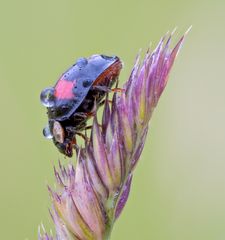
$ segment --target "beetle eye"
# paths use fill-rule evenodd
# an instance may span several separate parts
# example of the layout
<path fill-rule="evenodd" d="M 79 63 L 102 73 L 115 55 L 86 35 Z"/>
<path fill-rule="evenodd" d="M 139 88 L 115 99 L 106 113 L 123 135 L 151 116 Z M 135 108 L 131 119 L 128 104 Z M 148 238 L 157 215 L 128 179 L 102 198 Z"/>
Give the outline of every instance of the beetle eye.
<path fill-rule="evenodd" d="M 64 142 L 65 134 L 64 130 L 60 123 L 56 121 L 55 120 L 53 127 L 53 135 L 56 141 L 60 143 L 63 143 Z"/>

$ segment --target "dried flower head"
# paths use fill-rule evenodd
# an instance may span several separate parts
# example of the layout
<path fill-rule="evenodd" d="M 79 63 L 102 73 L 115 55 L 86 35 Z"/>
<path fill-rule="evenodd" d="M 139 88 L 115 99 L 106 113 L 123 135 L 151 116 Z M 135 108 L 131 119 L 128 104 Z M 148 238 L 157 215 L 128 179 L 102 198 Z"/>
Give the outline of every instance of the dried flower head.
<path fill-rule="evenodd" d="M 94 118 L 90 141 L 86 142 L 86 146 L 77 150 L 77 160 L 75 165 L 71 163 L 66 167 L 62 166 L 59 162 L 59 170 L 54 169 L 58 187 L 56 191 L 49 189 L 53 204 L 51 215 L 55 225 L 56 231 L 56 237 L 48 236 L 44 230 L 39 233 L 39 239 L 45 240 L 50 239 L 65 240 L 69 239 L 88 240 L 99 240 L 108 239 L 114 223 L 121 213 L 127 201 L 132 180 L 133 171 L 139 159 L 145 143 L 150 118 L 166 85 L 169 73 L 179 50 L 184 40 L 184 35 L 171 51 L 170 46 L 171 36 L 162 38 L 155 50 L 152 52 L 148 50 L 143 61 L 138 57 L 128 80 L 123 87 L 124 91 L 121 93 L 115 92 L 111 104 L 107 98 L 104 108 L 102 119 L 100 123 Z"/>

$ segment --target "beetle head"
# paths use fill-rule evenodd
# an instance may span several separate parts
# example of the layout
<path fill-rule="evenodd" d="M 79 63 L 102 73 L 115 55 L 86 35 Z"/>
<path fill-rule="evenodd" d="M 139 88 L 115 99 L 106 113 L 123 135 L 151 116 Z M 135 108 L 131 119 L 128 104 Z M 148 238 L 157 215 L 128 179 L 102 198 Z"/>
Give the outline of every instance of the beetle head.
<path fill-rule="evenodd" d="M 73 153 L 73 147 L 72 140 L 66 136 L 65 131 L 63 127 L 60 122 L 56 121 L 54 121 L 52 125 L 52 129 L 53 141 L 55 145 L 61 153 L 68 157 L 72 157 Z"/>

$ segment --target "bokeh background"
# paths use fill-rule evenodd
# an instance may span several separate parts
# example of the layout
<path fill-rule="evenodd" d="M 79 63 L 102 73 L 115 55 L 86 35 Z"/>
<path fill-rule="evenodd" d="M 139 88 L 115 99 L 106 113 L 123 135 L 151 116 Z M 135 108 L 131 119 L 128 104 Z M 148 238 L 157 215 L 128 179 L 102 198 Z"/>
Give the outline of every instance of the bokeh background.
<path fill-rule="evenodd" d="M 193 25 L 171 73 L 169 83 L 152 118 L 150 133 L 134 178 L 132 189 L 128 203 L 122 215 L 116 224 L 112 236 L 112 240 L 136 239 L 151 240 L 225 240 L 225 73 L 225 4 L 224 0 L 191 0 L 187 1 L 167 0 L 152 1 L 148 0 L 116 0 L 112 1 L 102 0 L 85 1 L 69 0 L 32 0 L 8 1 L 0 0 L 0 106 L 1 111 L 0 130 L 1 161 L 0 168 L 0 239 L 10 240 L 29 239 L 37 239 L 37 227 L 42 221 L 48 230 L 52 225 L 48 212 L 50 204 L 46 184 L 54 185 L 52 165 L 59 159 L 66 161 L 56 150 L 51 142 L 43 138 L 42 129 L 47 121 L 45 110 L 39 102 L 39 93 L 45 87 L 53 85 L 60 74 L 80 56 L 88 56 L 95 53 L 115 54 L 121 57 L 125 64 L 121 77 L 121 82 L 127 78 L 131 70 L 136 54 L 140 48 L 146 49 L 151 41 L 154 47 L 162 35 L 178 25 L 178 30 L 174 37 L 174 44 L 189 26 Z"/>

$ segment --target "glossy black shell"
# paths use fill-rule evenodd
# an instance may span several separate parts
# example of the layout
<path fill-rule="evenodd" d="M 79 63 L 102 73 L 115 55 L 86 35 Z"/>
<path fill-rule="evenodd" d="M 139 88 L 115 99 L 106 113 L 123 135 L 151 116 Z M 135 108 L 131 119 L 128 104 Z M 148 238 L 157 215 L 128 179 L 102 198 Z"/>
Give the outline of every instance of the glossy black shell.
<path fill-rule="evenodd" d="M 62 121 L 69 120 L 72 115 L 77 111 L 88 94 L 90 95 L 90 90 L 93 85 L 97 84 L 96 80 L 100 86 L 101 84 L 101 78 L 108 69 L 113 66 L 117 64 L 119 65 L 119 72 L 122 67 L 122 65 L 119 58 L 115 56 L 110 57 L 103 55 L 94 55 L 88 58 L 81 58 L 61 76 L 54 87 L 55 91 L 55 95 L 54 106 L 48 108 L 48 117 L 50 121 L 53 120 Z M 72 92 L 67 93 L 67 95 L 65 98 L 65 90 L 63 94 L 63 88 L 68 89 L 68 85 Z M 110 88 L 113 83 L 109 82 L 105 84 Z M 62 94 L 56 92 L 57 88 L 59 91 L 61 87 Z M 107 79 L 107 74 L 103 77 Z M 115 81 L 115 79 L 112 80 Z"/>

